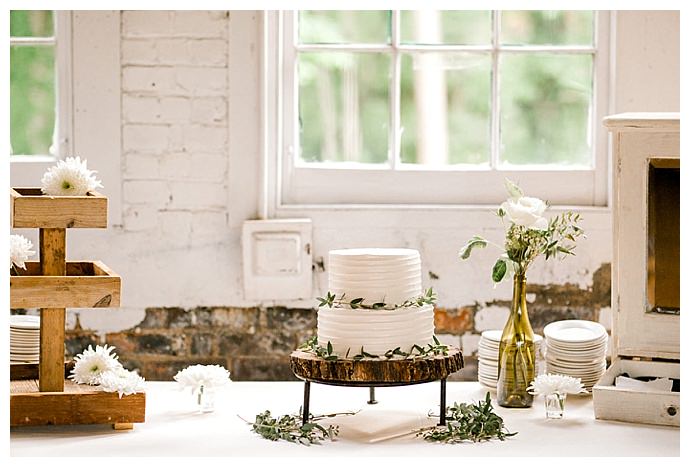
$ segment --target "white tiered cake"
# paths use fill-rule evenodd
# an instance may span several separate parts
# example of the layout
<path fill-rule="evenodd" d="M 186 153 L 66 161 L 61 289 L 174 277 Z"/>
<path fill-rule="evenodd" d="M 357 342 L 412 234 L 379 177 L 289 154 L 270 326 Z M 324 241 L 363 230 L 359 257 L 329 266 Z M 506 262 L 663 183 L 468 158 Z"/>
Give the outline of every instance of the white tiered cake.
<path fill-rule="evenodd" d="M 369 354 L 379 355 L 398 348 L 408 353 L 415 344 L 423 347 L 432 342 L 434 331 L 434 309 L 432 304 L 400 306 L 406 302 L 422 296 L 420 256 L 418 250 L 408 249 L 373 248 L 333 250 L 329 252 L 329 292 L 337 296 L 338 305 L 320 307 L 318 313 L 318 345 L 325 347 L 330 343 L 335 354 L 344 357 L 348 352 L 351 357 L 363 350 Z M 357 298 L 363 299 L 361 303 L 369 305 L 386 303 L 385 309 L 352 308 L 346 304 Z"/>

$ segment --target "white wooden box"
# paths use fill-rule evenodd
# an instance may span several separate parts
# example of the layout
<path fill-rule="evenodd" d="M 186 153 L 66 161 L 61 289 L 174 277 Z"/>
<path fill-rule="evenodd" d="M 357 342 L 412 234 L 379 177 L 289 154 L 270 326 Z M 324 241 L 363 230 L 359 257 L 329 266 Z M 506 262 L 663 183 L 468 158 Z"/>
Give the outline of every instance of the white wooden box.
<path fill-rule="evenodd" d="M 614 386 L 615 377 L 625 372 L 631 377 L 643 376 L 680 378 L 680 332 L 679 251 L 680 245 L 679 202 L 680 136 L 680 119 L 678 113 L 628 113 L 608 117 L 603 121 L 612 133 L 613 147 L 613 249 L 612 276 L 612 364 L 593 389 L 595 418 L 675 426 L 680 426 L 680 392 L 643 392 Z"/>

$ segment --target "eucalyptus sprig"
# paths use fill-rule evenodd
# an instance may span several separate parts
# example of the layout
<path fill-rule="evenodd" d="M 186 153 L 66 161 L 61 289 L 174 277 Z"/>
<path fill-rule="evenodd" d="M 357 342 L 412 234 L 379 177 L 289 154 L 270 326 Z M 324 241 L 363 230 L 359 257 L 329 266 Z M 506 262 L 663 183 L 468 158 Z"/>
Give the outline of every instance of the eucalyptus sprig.
<path fill-rule="evenodd" d="M 504 440 L 517 434 L 516 432 L 510 432 L 506 429 L 503 419 L 493 411 L 490 395 L 487 391 L 485 400 L 470 404 L 464 403 L 454 403 L 453 407 L 448 407 L 446 413 L 447 425 L 423 428 L 417 432 L 417 436 L 421 436 L 426 440 L 431 442 L 458 443 L 466 441 L 479 442 L 494 439 Z"/>
<path fill-rule="evenodd" d="M 433 343 L 429 343 L 425 346 L 414 344 L 407 353 L 399 347 L 388 350 L 381 356 L 367 352 L 362 345 L 358 354 L 352 356 L 352 360 L 357 361 L 365 359 L 379 359 L 383 356 L 387 359 L 391 359 L 397 356 L 404 358 L 423 358 L 431 356 L 444 355 L 448 355 L 449 347 L 441 343 L 435 335 L 433 336 Z M 309 352 L 327 361 L 335 361 L 341 359 L 333 350 L 331 342 L 328 342 L 326 347 L 319 345 L 317 336 L 312 336 L 299 346 L 298 350 Z M 348 360 L 350 350 L 349 347 L 346 353 L 342 360 Z"/>
<path fill-rule="evenodd" d="M 325 297 L 317 297 L 320 307 L 378 310 L 384 309 L 391 310 L 398 308 L 415 306 L 420 307 L 427 305 L 435 305 L 437 297 L 432 287 L 425 290 L 423 294 L 418 297 L 406 300 L 400 304 L 389 304 L 382 300 L 378 302 L 370 303 L 365 303 L 364 298 L 360 297 L 350 299 L 344 294 L 338 297 L 334 294 L 328 291 Z"/>
<path fill-rule="evenodd" d="M 252 431 L 266 439 L 274 441 L 282 440 L 307 446 L 314 444 L 318 444 L 327 439 L 333 441 L 339 433 L 339 425 L 333 425 L 324 426 L 316 422 L 328 418 L 332 418 L 339 415 L 353 415 L 357 412 L 347 412 L 316 416 L 310 414 L 307 424 L 302 424 L 302 418 L 298 415 L 283 415 L 275 418 L 271 416 L 271 412 L 267 410 L 257 415 L 253 423 L 243 420 L 247 423 L 252 425 Z"/>

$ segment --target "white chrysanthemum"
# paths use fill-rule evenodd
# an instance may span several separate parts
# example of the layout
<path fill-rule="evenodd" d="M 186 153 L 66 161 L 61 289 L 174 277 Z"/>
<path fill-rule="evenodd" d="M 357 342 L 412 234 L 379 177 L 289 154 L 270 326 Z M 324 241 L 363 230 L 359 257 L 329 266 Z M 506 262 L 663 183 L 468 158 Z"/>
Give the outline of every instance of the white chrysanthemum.
<path fill-rule="evenodd" d="M 114 350 L 113 346 L 103 345 L 105 346 L 96 345 L 95 351 L 90 344 L 89 347 L 80 354 L 75 357 L 75 365 L 69 377 L 78 384 L 83 384 L 96 385 L 100 384 L 100 379 L 103 373 L 120 369 L 122 366 L 116 354 L 111 354 Z"/>
<path fill-rule="evenodd" d="M 23 269 L 26 269 L 25 262 L 36 253 L 30 249 L 34 246 L 31 241 L 21 235 L 10 235 L 10 268 L 14 265 Z"/>
<path fill-rule="evenodd" d="M 565 394 L 576 394 L 586 392 L 581 382 L 581 378 L 574 378 L 569 376 L 557 374 L 542 374 L 533 381 L 527 389 L 531 394 L 538 395 L 546 395 L 558 393 L 562 395 Z"/>
<path fill-rule="evenodd" d="M 174 376 L 174 380 L 178 382 L 182 389 L 190 388 L 192 392 L 198 391 L 200 387 L 211 388 L 222 386 L 231 381 L 229 371 L 223 367 L 218 365 L 192 365 L 180 371 Z"/>
<path fill-rule="evenodd" d="M 84 196 L 90 191 L 102 186 L 101 182 L 94 177 L 95 171 L 87 169 L 86 160 L 82 162 L 78 156 L 76 157 L 69 157 L 64 160 L 58 161 L 57 165 L 48 169 L 41 180 L 43 193 L 50 196 Z"/>
<path fill-rule="evenodd" d="M 124 395 L 129 395 L 144 391 L 144 378 L 133 371 L 129 371 L 121 367 L 114 370 L 105 372 L 101 375 L 99 380 L 101 389 L 106 392 L 117 392 L 120 398 Z"/>

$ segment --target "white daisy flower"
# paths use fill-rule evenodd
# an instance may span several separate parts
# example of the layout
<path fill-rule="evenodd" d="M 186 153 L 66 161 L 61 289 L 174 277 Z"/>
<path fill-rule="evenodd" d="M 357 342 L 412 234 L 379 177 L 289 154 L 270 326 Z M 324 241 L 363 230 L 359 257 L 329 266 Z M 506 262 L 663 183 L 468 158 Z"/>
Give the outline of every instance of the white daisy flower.
<path fill-rule="evenodd" d="M 41 181 L 42 185 L 41 190 L 45 195 L 54 196 L 83 196 L 99 187 L 102 187 L 101 182 L 94 177 L 95 171 L 87 169 L 86 160 L 82 162 L 78 156 L 76 157 L 68 157 L 64 160 L 58 161 L 57 165 L 50 168 L 45 172 Z"/>
<path fill-rule="evenodd" d="M 208 388 L 213 388 L 222 386 L 231 381 L 229 371 L 223 367 L 218 365 L 192 365 L 180 371 L 174 376 L 174 380 L 179 383 L 181 389 L 185 389 L 189 388 L 193 392 L 198 391 L 201 387 Z"/>
<path fill-rule="evenodd" d="M 10 268 L 14 266 L 24 269 L 26 269 L 25 262 L 36 253 L 30 249 L 34 246 L 31 241 L 21 235 L 10 235 Z"/>
<path fill-rule="evenodd" d="M 582 385 L 580 378 L 574 378 L 569 376 L 557 374 L 542 374 L 537 377 L 530 385 L 527 389 L 530 393 L 535 395 L 566 394 L 576 394 L 584 392 L 587 392 Z"/>
<path fill-rule="evenodd" d="M 111 355 L 115 348 L 107 345 L 102 346 L 96 345 L 95 351 L 90 344 L 89 347 L 80 354 L 75 357 L 75 365 L 69 377 L 69 378 L 79 384 L 99 385 L 102 374 L 122 368 L 121 364 L 117 359 L 119 358 L 114 353 Z"/>
<path fill-rule="evenodd" d="M 129 395 L 144 391 L 144 378 L 133 371 L 129 371 L 121 367 L 111 371 L 107 371 L 100 376 L 100 387 L 106 392 L 117 392 L 120 398 L 124 395 Z"/>

